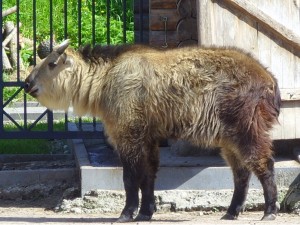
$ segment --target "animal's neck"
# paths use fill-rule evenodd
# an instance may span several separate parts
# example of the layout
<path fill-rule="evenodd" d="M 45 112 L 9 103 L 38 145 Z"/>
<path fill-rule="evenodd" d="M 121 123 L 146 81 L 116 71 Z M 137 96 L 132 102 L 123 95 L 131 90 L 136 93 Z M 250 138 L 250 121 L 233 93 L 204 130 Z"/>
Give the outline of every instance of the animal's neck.
<path fill-rule="evenodd" d="M 75 114 L 81 116 L 86 115 L 99 116 L 101 115 L 96 114 L 101 110 L 97 109 L 100 107 L 99 102 L 100 97 L 102 93 L 103 81 L 102 83 L 103 78 L 107 72 L 110 67 L 110 63 L 109 62 L 101 64 L 94 65 L 83 62 L 74 63 L 73 71 L 72 87 L 68 87 L 72 89 L 72 103 Z"/>

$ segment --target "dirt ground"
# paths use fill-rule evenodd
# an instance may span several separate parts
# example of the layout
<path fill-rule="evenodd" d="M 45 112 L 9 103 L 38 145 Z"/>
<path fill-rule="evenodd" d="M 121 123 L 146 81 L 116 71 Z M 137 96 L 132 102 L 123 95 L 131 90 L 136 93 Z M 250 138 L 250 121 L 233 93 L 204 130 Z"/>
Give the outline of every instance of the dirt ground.
<path fill-rule="evenodd" d="M 117 214 L 86 214 L 64 213 L 58 213 L 53 210 L 59 202 L 61 198 L 61 193 L 55 193 L 49 197 L 31 200 L 6 201 L 0 200 L 0 224 L 14 224 L 18 225 L 23 224 L 48 224 L 52 225 L 57 224 L 67 225 L 108 224 L 113 224 L 118 216 Z M 223 213 L 219 212 L 215 213 L 193 212 L 178 212 L 174 213 L 155 213 L 151 222 L 133 222 L 129 224 L 141 225 L 145 224 L 158 225 L 162 224 L 163 225 L 178 224 L 185 225 L 192 224 L 190 225 L 203 224 L 225 224 L 236 225 L 245 224 L 249 225 L 266 224 L 275 224 L 275 221 L 265 222 L 260 221 L 263 212 L 245 212 L 235 221 L 228 221 L 220 220 Z M 300 224 L 300 215 L 292 214 L 280 213 L 276 220 L 276 225 L 287 224 Z"/>

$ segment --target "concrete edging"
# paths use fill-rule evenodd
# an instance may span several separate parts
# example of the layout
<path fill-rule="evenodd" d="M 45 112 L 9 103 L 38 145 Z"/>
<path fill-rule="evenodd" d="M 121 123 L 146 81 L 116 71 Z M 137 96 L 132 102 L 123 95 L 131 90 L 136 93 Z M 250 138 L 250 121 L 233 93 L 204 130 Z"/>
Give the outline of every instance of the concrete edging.
<path fill-rule="evenodd" d="M 230 203 L 233 191 L 233 182 L 231 170 L 228 166 L 223 166 L 218 163 L 220 159 L 204 157 L 204 160 L 212 160 L 210 164 L 206 162 L 199 166 L 183 166 L 179 163 L 182 166 L 176 166 L 175 158 L 171 158 L 172 162 L 170 166 L 166 163 L 162 162 L 157 177 L 155 191 L 156 198 L 162 203 L 161 207 L 171 209 L 175 204 L 177 210 L 188 210 L 199 209 L 204 210 L 214 208 L 220 208 L 227 207 Z M 122 208 L 124 201 L 124 191 L 122 177 L 122 167 L 105 166 L 97 167 L 92 166 L 89 160 L 87 150 L 82 140 L 73 140 L 74 152 L 80 171 L 81 195 L 82 197 L 80 201 L 84 201 L 84 205 L 91 203 L 96 211 L 118 211 Z M 293 160 L 286 160 L 278 159 L 275 164 L 276 178 L 279 194 L 279 200 L 282 201 L 290 186 L 295 182 L 300 180 L 300 164 Z M 252 176 L 246 206 L 252 208 L 260 207 L 264 203 L 261 185 L 256 176 Z M 102 204 L 106 204 L 107 207 L 106 201 L 116 205 L 109 209 L 100 209 Z M 162 147 L 161 159 L 164 161 L 167 157 L 168 151 Z M 189 161 L 189 156 L 184 158 Z M 213 166 L 216 161 L 218 166 Z M 72 129 L 76 129 L 75 125 Z"/>

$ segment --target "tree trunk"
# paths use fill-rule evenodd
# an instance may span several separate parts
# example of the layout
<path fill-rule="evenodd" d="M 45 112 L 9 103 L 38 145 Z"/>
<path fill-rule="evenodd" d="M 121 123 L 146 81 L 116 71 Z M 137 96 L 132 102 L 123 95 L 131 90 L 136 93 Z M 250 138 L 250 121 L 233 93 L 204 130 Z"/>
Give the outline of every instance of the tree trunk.
<path fill-rule="evenodd" d="M 12 68 L 12 67 L 5 51 L 3 47 L 2 48 L 2 56 L 3 66 L 3 70 L 11 70 Z"/>
<path fill-rule="evenodd" d="M 11 39 L 9 43 L 10 54 L 11 62 L 13 67 L 17 67 L 18 63 L 18 59 L 19 61 L 19 66 L 22 71 L 24 68 L 21 57 L 19 56 L 18 58 L 18 51 L 17 34 L 17 27 L 15 27 L 13 22 L 9 21 L 7 22 L 6 22 L 4 26 L 6 34 L 8 34 L 8 36 L 7 37 L 11 35 Z"/>

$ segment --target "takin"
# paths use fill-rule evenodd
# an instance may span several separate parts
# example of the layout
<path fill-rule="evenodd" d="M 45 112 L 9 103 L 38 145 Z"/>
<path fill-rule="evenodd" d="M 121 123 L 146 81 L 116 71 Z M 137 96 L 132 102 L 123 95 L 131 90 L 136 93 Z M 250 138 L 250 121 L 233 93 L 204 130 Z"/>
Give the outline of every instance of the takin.
<path fill-rule="evenodd" d="M 272 150 L 272 142 L 268 132 L 278 120 L 281 100 L 277 81 L 261 64 L 250 56 L 235 48 L 202 47 L 189 47 L 166 50 L 160 50 L 141 45 L 97 46 L 86 46 L 77 51 L 67 47 L 70 41 L 66 40 L 54 48 L 52 52 L 34 68 L 25 81 L 24 91 L 51 110 L 60 109 L 68 110 L 71 105 L 76 114 L 80 116 L 87 114 L 101 118 L 110 142 L 117 152 L 123 167 L 123 179 L 126 196 L 126 204 L 117 222 L 150 220 L 156 208 L 154 194 L 155 180 L 159 165 L 159 141 L 166 138 L 183 139 L 202 147 L 220 147 L 222 156 L 232 169 L 234 181 L 234 191 L 232 200 L 226 214 L 221 219 L 237 219 L 246 199 L 251 173 L 255 174 L 261 183 L 263 189 L 265 204 L 263 220 L 274 220 L 279 209 L 277 198 L 277 187 L 274 180 L 274 162 Z M 141 190 L 141 202 L 139 207 L 139 190 Z"/>

